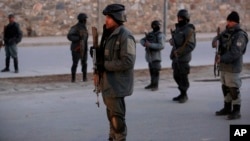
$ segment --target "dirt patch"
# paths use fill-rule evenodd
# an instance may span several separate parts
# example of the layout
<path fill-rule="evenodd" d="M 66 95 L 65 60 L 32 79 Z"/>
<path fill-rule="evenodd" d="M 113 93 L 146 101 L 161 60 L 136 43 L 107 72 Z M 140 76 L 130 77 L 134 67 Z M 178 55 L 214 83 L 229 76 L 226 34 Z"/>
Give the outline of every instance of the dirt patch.
<path fill-rule="evenodd" d="M 26 84 L 36 84 L 55 83 L 61 83 L 70 82 L 71 78 L 71 75 L 69 74 L 64 74 L 60 75 L 50 75 L 42 76 L 28 77 L 8 78 L 0 78 L 0 81 L 4 83 Z M 207 78 L 216 78 L 214 77 L 213 66 L 211 65 L 207 66 L 205 66 L 191 67 L 191 71 L 189 76 L 190 80 L 195 80 Z M 142 69 L 140 70 L 135 70 L 134 74 L 136 79 L 149 79 L 149 74 L 148 69 Z M 170 68 L 163 68 L 161 71 L 161 78 L 166 79 L 172 79 L 172 69 Z M 244 65 L 242 73 L 244 75 L 250 75 L 250 63 L 244 64 Z M 88 73 L 87 79 L 88 77 L 88 82 L 92 82 L 91 80 L 93 75 L 92 73 Z M 76 79 L 77 77 L 77 81 L 81 81 L 82 76 L 81 74 L 77 74 Z"/>

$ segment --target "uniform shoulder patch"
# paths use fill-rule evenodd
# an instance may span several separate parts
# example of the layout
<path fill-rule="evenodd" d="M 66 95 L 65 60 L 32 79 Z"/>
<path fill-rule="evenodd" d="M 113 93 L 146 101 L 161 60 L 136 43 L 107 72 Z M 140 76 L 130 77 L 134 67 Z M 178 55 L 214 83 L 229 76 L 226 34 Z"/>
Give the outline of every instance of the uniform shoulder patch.
<path fill-rule="evenodd" d="M 127 51 L 130 55 L 131 54 L 135 55 L 136 51 L 135 50 L 135 45 L 136 47 L 134 40 L 130 38 L 126 39 L 128 40 L 127 43 L 128 41 L 127 46 Z"/>

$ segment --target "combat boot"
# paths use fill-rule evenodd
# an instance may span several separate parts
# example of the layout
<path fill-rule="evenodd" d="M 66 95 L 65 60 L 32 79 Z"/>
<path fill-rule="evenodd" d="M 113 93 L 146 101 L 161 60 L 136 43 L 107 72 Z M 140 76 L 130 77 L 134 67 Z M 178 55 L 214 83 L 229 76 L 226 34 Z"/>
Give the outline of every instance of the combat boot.
<path fill-rule="evenodd" d="M 9 72 L 10 71 L 9 68 L 10 61 L 10 57 L 6 57 L 5 64 L 6 62 L 6 67 L 2 70 L 0 71 L 3 72 Z"/>
<path fill-rule="evenodd" d="M 71 76 L 71 82 L 74 83 L 75 81 L 75 77 L 76 73 L 72 73 Z"/>
<path fill-rule="evenodd" d="M 14 65 L 15 73 L 18 73 L 19 72 L 18 63 L 18 58 L 14 58 L 13 61 L 14 59 Z"/>
<path fill-rule="evenodd" d="M 151 86 L 151 91 L 157 91 L 158 89 L 158 81 L 157 83 L 153 83 Z"/>
<path fill-rule="evenodd" d="M 10 71 L 9 68 L 5 68 L 0 71 L 2 72 L 9 72 Z"/>
<path fill-rule="evenodd" d="M 81 81 L 86 82 L 87 80 L 87 76 L 86 72 L 83 72 L 83 80 Z"/>
<path fill-rule="evenodd" d="M 172 100 L 175 101 L 179 101 L 181 97 L 181 94 L 179 95 L 178 96 L 173 98 Z"/>
<path fill-rule="evenodd" d="M 181 94 L 181 95 L 178 101 L 180 102 L 178 103 L 185 103 L 188 99 L 188 98 L 187 94 Z"/>
<path fill-rule="evenodd" d="M 110 137 L 109 136 L 108 141 L 113 141 L 113 139 L 114 138 Z"/>
<path fill-rule="evenodd" d="M 230 120 L 239 119 L 241 117 L 240 110 L 240 105 L 233 105 L 233 111 L 228 115 L 227 119 Z"/>
<path fill-rule="evenodd" d="M 151 83 L 144 88 L 146 89 L 151 89 L 152 87 L 152 83 Z"/>
<path fill-rule="evenodd" d="M 222 116 L 227 115 L 231 113 L 232 105 L 231 107 L 231 102 L 224 102 L 224 107 L 220 110 L 215 112 L 216 116 Z"/>

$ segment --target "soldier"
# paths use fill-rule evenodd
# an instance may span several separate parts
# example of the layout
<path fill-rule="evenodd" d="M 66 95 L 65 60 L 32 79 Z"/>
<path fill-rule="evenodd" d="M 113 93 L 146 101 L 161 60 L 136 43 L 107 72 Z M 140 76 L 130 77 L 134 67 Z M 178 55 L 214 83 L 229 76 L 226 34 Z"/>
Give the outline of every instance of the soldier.
<path fill-rule="evenodd" d="M 8 72 L 10 71 L 9 67 L 10 61 L 11 56 L 13 58 L 15 73 L 17 73 L 19 72 L 18 63 L 18 55 L 17 44 L 21 42 L 22 38 L 22 32 L 18 23 L 16 22 L 15 21 L 15 16 L 12 14 L 8 15 L 9 23 L 8 25 L 4 27 L 4 40 L 6 56 L 6 60 L 5 61 L 6 65 L 5 68 L 0 72 Z"/>
<path fill-rule="evenodd" d="M 78 19 L 78 23 L 71 27 L 71 28 L 67 36 L 68 40 L 72 41 L 71 42 L 71 49 L 72 59 L 73 63 L 71 69 L 71 82 L 75 82 L 76 73 L 79 60 L 81 60 L 82 70 L 82 79 L 83 81 L 87 81 L 87 62 L 88 54 L 87 56 L 88 48 L 88 44 L 87 46 L 88 38 L 88 32 L 86 27 L 87 15 L 84 13 L 80 13 L 77 18 Z"/>
<path fill-rule="evenodd" d="M 176 29 L 171 33 L 172 35 L 172 39 L 170 39 L 170 43 L 173 47 L 170 54 L 170 58 L 172 61 L 173 76 L 178 86 L 180 93 L 178 96 L 173 98 L 173 101 L 178 101 L 176 102 L 182 103 L 186 102 L 188 100 L 187 91 L 189 87 L 189 84 L 188 75 L 190 71 L 190 67 L 189 63 L 191 60 L 191 53 L 194 49 L 196 45 L 195 28 L 193 24 L 189 23 L 190 19 L 189 12 L 185 9 L 183 9 L 178 11 L 177 17 L 178 19 L 178 23 L 174 26 L 176 26 Z"/>
<path fill-rule="evenodd" d="M 240 92 L 240 88 L 242 83 L 241 81 L 240 74 L 242 70 L 243 60 L 243 54 L 245 53 L 247 44 L 248 42 L 248 37 L 247 33 L 240 28 L 240 18 L 237 12 L 233 11 L 228 15 L 227 20 L 227 22 L 226 29 L 219 35 L 214 38 L 212 43 L 212 47 L 216 47 L 217 45 L 217 41 L 219 41 L 219 52 L 217 56 L 215 61 L 220 64 L 221 80 L 222 86 L 222 92 L 224 96 L 224 107 L 220 110 L 215 113 L 218 116 L 228 115 L 227 119 L 231 120 L 240 118 L 241 116 L 240 111 L 241 103 Z"/>
<path fill-rule="evenodd" d="M 147 87 L 146 85 L 145 89 L 150 89 L 153 91 L 158 90 L 159 78 L 161 67 L 161 50 L 164 48 L 165 44 L 165 36 L 160 30 L 160 25 L 161 25 L 159 21 L 156 20 L 151 22 L 151 28 L 154 30 L 146 34 L 146 37 L 142 38 L 140 41 L 141 45 L 144 47 L 145 47 L 146 52 L 145 56 L 146 60 L 148 63 L 150 76 L 151 78 L 151 82 Z"/>
<path fill-rule="evenodd" d="M 103 14 L 106 16 L 104 28 L 101 42 L 100 46 L 99 51 L 97 49 L 97 57 L 103 57 L 103 63 L 97 63 L 97 70 L 103 72 L 102 84 L 102 95 L 104 103 L 106 107 L 107 116 L 110 124 L 109 139 L 111 141 L 125 141 L 127 134 L 127 128 L 125 120 L 126 110 L 125 97 L 132 95 L 133 91 L 134 82 L 134 75 L 133 77 L 136 52 L 136 45 L 135 40 L 133 36 L 130 32 L 123 24 L 126 20 L 125 10 L 125 6 L 120 4 L 110 4 L 103 10 Z M 97 84 L 99 80 L 95 74 L 94 82 Z"/>

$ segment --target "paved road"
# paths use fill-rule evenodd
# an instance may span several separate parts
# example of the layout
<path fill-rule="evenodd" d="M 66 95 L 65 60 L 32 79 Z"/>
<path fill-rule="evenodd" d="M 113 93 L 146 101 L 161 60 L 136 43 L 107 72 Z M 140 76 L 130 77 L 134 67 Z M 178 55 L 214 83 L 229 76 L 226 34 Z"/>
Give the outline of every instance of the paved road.
<path fill-rule="evenodd" d="M 12 71 L 9 73 L 0 73 L 0 78 L 14 77 L 37 76 L 47 75 L 60 74 L 69 74 L 71 66 L 72 61 L 71 60 L 71 56 L 69 48 L 69 45 L 64 45 L 58 46 L 49 46 L 27 47 L 20 47 L 18 51 L 19 51 L 19 55 L 20 73 L 16 74 L 13 73 L 14 69 L 12 63 L 10 68 Z M 196 48 L 193 53 L 193 58 L 191 62 L 191 66 L 209 65 L 213 64 L 215 50 L 211 48 L 211 41 L 198 41 Z M 137 56 L 136 60 L 135 69 L 143 69 L 148 67 L 144 57 L 145 51 L 143 47 L 139 44 L 137 44 Z M 171 62 L 169 58 L 169 55 L 171 48 L 167 42 L 166 46 L 162 53 L 162 66 L 168 68 L 171 66 Z M 3 49 L 0 53 L 0 69 L 4 68 L 4 62 L 5 55 Z M 250 44 L 248 44 L 248 48 L 246 53 L 244 56 L 244 62 L 250 62 Z M 88 72 L 92 72 L 93 65 L 92 64 L 92 60 L 89 55 L 88 64 Z M 78 68 L 78 72 L 80 72 L 80 66 Z"/>
<path fill-rule="evenodd" d="M 214 112 L 223 106 L 222 97 L 219 82 L 196 82 L 192 81 L 189 93 L 189 101 L 184 104 L 175 103 L 171 101 L 172 97 L 176 96 L 178 92 L 174 82 L 161 79 L 159 92 L 144 91 L 143 87 L 149 82 L 141 80 L 136 81 L 135 86 L 134 94 L 126 99 L 127 109 L 128 141 L 221 141 L 229 141 L 229 126 L 232 124 L 250 124 L 250 114 L 249 110 L 250 102 L 250 87 L 246 86 L 250 83 L 250 79 L 244 79 L 242 89 L 242 119 L 231 121 L 225 120 L 225 117 L 218 117 L 214 116 Z M 92 91 L 93 87 L 90 85 L 84 85 L 80 83 L 68 85 L 60 85 L 56 88 L 52 89 L 47 85 L 47 89 L 34 89 L 30 91 L 17 91 L 0 95 L 0 141 L 106 141 L 108 132 L 108 123 L 106 116 L 105 107 L 101 100 L 101 107 L 97 108 L 95 104 L 96 98 Z"/>
<path fill-rule="evenodd" d="M 0 86 L 0 141 L 84 141 L 101 141 L 106 140 L 108 132 L 108 123 L 106 117 L 105 107 L 102 102 L 100 109 L 95 106 L 96 97 L 92 92 L 93 86 L 82 82 L 72 83 L 66 83 L 44 84 L 45 85 L 33 84 L 28 85 L 22 84 L 6 83 Z M 171 101 L 172 97 L 176 96 L 178 93 L 176 86 L 172 79 L 170 80 L 163 77 L 160 81 L 160 89 L 156 92 L 147 91 L 142 88 L 149 82 L 145 78 L 136 80 L 134 94 L 126 99 L 127 109 L 128 141 L 210 141 L 229 141 L 229 126 L 232 124 L 250 124 L 250 114 L 249 110 L 250 102 L 249 88 L 250 79 L 243 79 L 242 94 L 242 118 L 238 120 L 232 121 L 225 120 L 225 117 L 218 117 L 214 116 L 214 112 L 223 106 L 222 97 L 219 81 L 205 82 L 199 82 L 191 81 L 191 86 L 189 92 L 189 101 L 184 104 L 178 104 Z M 28 47 L 23 47 L 19 48 L 20 64 L 20 73 L 16 74 L 12 73 L 0 73 L 0 78 L 26 76 L 68 73 L 71 63 L 69 47 L 65 45 L 57 46 L 50 46 Z M 210 46 L 210 42 L 206 41 L 198 42 L 197 47 L 193 54 L 193 60 L 191 65 L 206 65 L 211 64 L 214 56 L 214 51 Z M 147 68 L 147 65 L 144 60 L 144 49 L 138 45 L 137 50 L 137 56 L 136 69 Z M 168 58 L 170 48 L 168 45 L 163 51 L 163 67 L 170 67 L 170 62 Z M 248 44 L 248 49 L 244 59 L 246 62 L 250 62 L 250 52 Z M 0 67 L 3 67 L 4 52 L 0 51 Z M 91 71 L 91 61 L 89 58 L 89 71 Z M 6 87 L 11 89 L 3 91 Z"/>

